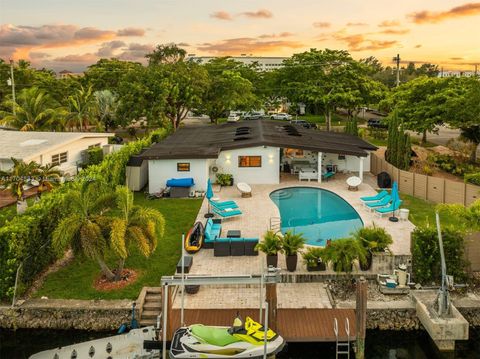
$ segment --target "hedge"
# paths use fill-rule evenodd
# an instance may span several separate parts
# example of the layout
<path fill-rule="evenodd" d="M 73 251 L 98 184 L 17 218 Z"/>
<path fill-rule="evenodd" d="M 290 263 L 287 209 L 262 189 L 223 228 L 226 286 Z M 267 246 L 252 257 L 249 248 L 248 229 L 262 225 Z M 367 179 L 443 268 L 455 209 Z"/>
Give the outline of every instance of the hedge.
<path fill-rule="evenodd" d="M 412 234 L 412 260 L 414 277 L 416 281 L 422 284 L 440 283 L 441 279 L 441 273 L 440 254 L 438 240 L 437 229 L 432 226 L 426 226 L 422 227 L 417 227 Z M 442 238 L 448 275 L 453 275 L 455 282 L 459 283 L 467 279 L 466 271 L 467 263 L 464 257 L 464 233 L 459 229 L 451 227 L 444 227 L 442 230 Z"/>
<path fill-rule="evenodd" d="M 16 271 L 19 265 L 23 263 L 19 284 L 18 292 L 22 293 L 43 270 L 57 259 L 50 244 L 53 231 L 68 209 L 64 200 L 65 196 L 72 187 L 72 183 L 66 183 L 47 194 L 43 195 L 41 201 L 28 208 L 24 214 L 17 215 L 0 228 L 0 299 L 12 298 L 14 289 Z M 149 146 L 153 140 L 158 141 L 168 136 L 168 130 L 161 129 L 151 133 L 149 137 L 124 145 L 120 150 L 106 156 L 102 162 L 97 165 L 93 165 L 82 171 L 76 177 L 77 181 L 89 180 L 102 181 L 113 186 L 125 183 L 125 167 L 131 155 L 138 154 L 144 148 Z"/>

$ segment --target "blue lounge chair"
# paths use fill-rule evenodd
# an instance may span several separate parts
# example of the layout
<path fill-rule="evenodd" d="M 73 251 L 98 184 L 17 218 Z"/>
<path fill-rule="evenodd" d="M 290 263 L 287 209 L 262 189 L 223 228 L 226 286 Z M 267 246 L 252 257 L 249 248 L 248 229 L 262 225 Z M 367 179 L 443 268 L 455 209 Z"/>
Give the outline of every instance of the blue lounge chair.
<path fill-rule="evenodd" d="M 387 194 L 387 196 L 384 196 L 381 200 L 374 202 L 363 202 L 364 206 L 370 209 L 373 209 L 379 207 L 383 207 L 388 206 L 390 202 L 392 199 L 391 195 Z"/>
<path fill-rule="evenodd" d="M 395 211 L 399 209 L 402 203 L 402 200 L 400 200 L 395 203 L 396 204 L 391 203 L 389 206 L 376 209 L 376 214 L 380 217 L 381 217 L 386 213 L 390 213 Z"/>
<path fill-rule="evenodd" d="M 230 209 L 232 208 L 221 209 L 213 207 L 213 212 L 223 218 L 228 218 L 237 216 L 242 214 L 242 212 L 238 209 Z"/>
<path fill-rule="evenodd" d="M 219 203 L 220 202 L 210 201 L 210 205 L 215 208 L 222 209 L 229 208 L 233 208 L 235 209 L 240 207 L 233 201 L 226 201 Z"/>
<path fill-rule="evenodd" d="M 379 201 L 380 200 L 384 197 L 389 194 L 386 190 L 382 190 L 382 191 L 378 193 L 374 196 L 361 197 L 360 199 L 365 202 L 375 201 Z"/>

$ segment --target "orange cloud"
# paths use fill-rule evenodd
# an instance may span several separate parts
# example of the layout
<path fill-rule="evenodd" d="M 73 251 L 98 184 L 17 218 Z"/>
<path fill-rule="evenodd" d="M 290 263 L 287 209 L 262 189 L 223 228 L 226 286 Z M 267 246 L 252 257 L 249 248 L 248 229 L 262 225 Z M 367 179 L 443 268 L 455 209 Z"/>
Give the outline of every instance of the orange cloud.
<path fill-rule="evenodd" d="M 352 51 L 364 51 L 368 50 L 372 51 L 385 49 L 390 48 L 398 44 L 398 41 L 393 40 L 391 41 L 387 41 L 372 39 L 368 39 L 365 34 L 347 34 L 343 31 L 339 31 L 331 35 L 335 40 L 346 43 L 349 50 Z"/>
<path fill-rule="evenodd" d="M 225 11 L 216 11 L 210 15 L 210 17 L 215 18 L 221 20 L 229 21 L 233 20 L 233 18 L 231 14 Z"/>
<path fill-rule="evenodd" d="M 284 38 L 293 36 L 295 34 L 288 32 L 282 32 L 278 34 L 264 34 L 259 36 L 258 38 L 262 39 L 277 38 Z"/>
<path fill-rule="evenodd" d="M 387 21 L 384 21 L 379 24 L 378 23 L 378 27 L 395 27 L 400 26 L 400 22 L 398 21 L 391 21 L 385 20 Z"/>
<path fill-rule="evenodd" d="M 348 27 L 360 27 L 369 25 L 367 23 L 359 22 L 349 22 L 345 25 Z"/>
<path fill-rule="evenodd" d="M 383 34 L 392 35 L 403 35 L 408 33 L 411 31 L 408 29 L 386 29 L 379 32 L 379 33 Z"/>
<path fill-rule="evenodd" d="M 266 9 L 260 9 L 260 10 L 252 12 L 253 11 L 249 11 L 241 13 L 241 15 L 242 15 L 249 18 L 261 18 L 266 19 L 271 18 L 273 17 L 273 13 L 270 11 Z"/>
<path fill-rule="evenodd" d="M 327 28 L 331 27 L 331 23 L 327 22 L 314 22 L 313 25 L 315 28 Z"/>
<path fill-rule="evenodd" d="M 411 21 L 418 24 L 431 23 L 436 23 L 450 19 L 455 18 L 468 16 L 472 16 L 480 14 L 480 2 L 474 3 L 468 3 L 460 6 L 454 7 L 449 10 L 440 12 L 422 11 L 409 14 L 407 16 Z"/>
<path fill-rule="evenodd" d="M 278 40 L 262 41 L 255 38 L 250 38 L 247 37 L 243 38 L 226 39 L 215 43 L 204 43 L 197 46 L 197 50 L 223 55 L 233 55 L 247 52 L 256 53 L 267 53 L 281 50 L 286 48 L 293 49 L 300 48 L 304 46 L 302 43 L 296 41 Z"/>
<path fill-rule="evenodd" d="M 421 44 L 417 44 L 416 46 L 415 44 L 415 48 L 420 48 L 423 46 Z"/>

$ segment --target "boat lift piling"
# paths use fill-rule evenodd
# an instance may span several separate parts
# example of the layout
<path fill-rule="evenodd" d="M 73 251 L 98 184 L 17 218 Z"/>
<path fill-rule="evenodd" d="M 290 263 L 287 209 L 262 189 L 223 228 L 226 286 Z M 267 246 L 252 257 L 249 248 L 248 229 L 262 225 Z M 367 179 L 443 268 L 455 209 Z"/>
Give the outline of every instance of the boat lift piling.
<path fill-rule="evenodd" d="M 360 277 L 357 281 L 356 286 L 356 350 L 355 355 L 356 359 L 365 359 L 365 348 L 366 328 L 367 306 L 367 297 L 368 283 L 364 277 Z"/>

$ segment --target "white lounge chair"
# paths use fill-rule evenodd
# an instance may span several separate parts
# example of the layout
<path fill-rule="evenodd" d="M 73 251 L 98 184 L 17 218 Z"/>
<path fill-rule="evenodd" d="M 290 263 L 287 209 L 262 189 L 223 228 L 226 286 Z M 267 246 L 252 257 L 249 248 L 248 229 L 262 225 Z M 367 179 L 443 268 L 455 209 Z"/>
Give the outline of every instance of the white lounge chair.
<path fill-rule="evenodd" d="M 252 192 L 251 187 L 246 183 L 240 182 L 236 184 L 237 188 L 240 191 L 242 198 L 252 197 Z"/>

